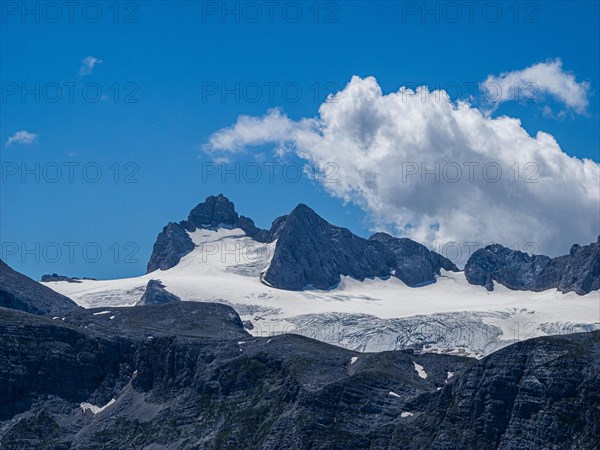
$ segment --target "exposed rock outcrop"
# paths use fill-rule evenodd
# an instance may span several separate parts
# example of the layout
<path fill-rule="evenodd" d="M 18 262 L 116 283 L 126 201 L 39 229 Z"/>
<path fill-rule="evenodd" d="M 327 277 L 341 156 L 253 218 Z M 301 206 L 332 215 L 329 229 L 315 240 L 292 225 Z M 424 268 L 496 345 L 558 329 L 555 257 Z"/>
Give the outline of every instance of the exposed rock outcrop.
<path fill-rule="evenodd" d="M 208 197 L 191 211 L 187 219 L 179 223 L 169 223 L 158 236 L 147 269 L 147 273 L 160 269 L 166 270 L 178 264 L 182 257 L 193 250 L 195 246 L 188 233 L 198 229 L 241 228 L 249 238 L 262 243 L 277 241 L 270 265 L 262 275 L 262 281 L 276 288 L 291 290 L 334 288 L 340 281 L 342 276 L 348 276 L 361 281 L 367 278 L 395 276 L 412 288 L 431 283 L 441 274 L 441 270 L 459 271 L 452 261 L 416 242 L 406 238 L 396 238 L 385 233 L 376 233 L 367 240 L 355 235 L 348 230 L 328 223 L 307 205 L 299 204 L 290 214 L 274 219 L 270 230 L 259 229 L 250 218 L 238 215 L 232 202 L 221 194 Z M 566 292 L 574 291 L 581 295 L 600 288 L 600 242 L 587 246 L 573 246 L 570 255 L 552 258 L 542 255 L 530 255 L 495 244 L 478 250 L 471 255 L 465 267 L 465 274 L 469 282 L 493 290 L 495 282 L 516 290 L 540 291 L 554 288 Z"/>
<path fill-rule="evenodd" d="M 149 261 L 147 267 L 147 274 L 157 270 L 166 270 L 176 265 L 182 257 L 193 250 L 195 246 L 193 242 L 182 225 L 176 223 L 170 222 L 162 231 L 158 236 Z"/>
<path fill-rule="evenodd" d="M 192 232 L 200 228 L 216 228 L 220 227 L 229 228 L 240 228 L 250 237 L 259 242 L 266 242 L 269 237 L 269 232 L 256 227 L 252 219 L 244 216 L 239 216 L 233 203 L 220 193 L 218 196 L 208 196 L 205 201 L 193 208 L 188 217 L 187 221 L 181 223 L 188 231 Z"/>
<path fill-rule="evenodd" d="M 480 361 L 431 399 L 428 405 L 413 405 L 422 412 L 410 427 L 418 436 L 398 443 L 423 443 L 417 448 L 448 449 L 475 448 L 498 449 L 532 449 L 545 448 L 568 449 L 592 449 L 600 446 L 600 411 L 598 407 L 600 396 L 600 332 L 539 338 L 517 343 L 494 353 Z M 408 430 L 400 426 L 397 431 L 399 437 Z"/>
<path fill-rule="evenodd" d="M 465 275 L 468 281 L 472 284 L 484 286 L 489 290 L 493 290 L 493 283 L 497 282 L 511 289 L 539 291 L 549 289 L 558 289 L 564 293 L 573 291 L 581 295 L 600 289 L 600 236 L 598 241 L 587 246 L 573 245 L 569 255 L 552 258 L 542 255 L 530 255 L 495 244 L 487 246 L 474 252 L 465 265 Z"/>
<path fill-rule="evenodd" d="M 158 269 L 166 270 L 177 265 L 181 258 L 193 250 L 195 246 L 188 233 L 202 228 L 213 229 L 220 227 L 229 228 L 240 228 L 250 237 L 259 242 L 267 242 L 269 238 L 269 231 L 257 228 L 251 218 L 239 216 L 235 209 L 234 204 L 221 194 L 217 196 L 210 196 L 191 210 L 187 219 L 178 223 L 169 223 L 158 236 L 148 263 L 146 274 Z"/>
<path fill-rule="evenodd" d="M 144 305 L 154 305 L 163 304 L 182 301 L 179 297 L 167 291 L 161 281 L 152 279 L 148 282 L 145 289 L 144 293 L 137 304 L 137 306 Z"/>
<path fill-rule="evenodd" d="M 81 283 L 81 281 L 77 278 L 60 275 L 59 275 L 55 273 L 51 274 L 46 274 L 41 277 L 41 282 L 60 282 L 77 283 Z"/>
<path fill-rule="evenodd" d="M 393 275 L 401 280 L 408 285 L 413 287 L 434 282 L 437 275 L 440 275 L 442 269 L 449 271 L 458 271 L 457 266 L 448 259 L 437 253 L 428 249 L 425 246 L 407 238 L 396 238 L 385 233 L 376 233 L 368 239 L 381 242 L 386 248 L 394 254 Z"/>
<path fill-rule="evenodd" d="M 271 263 L 263 277 L 263 281 L 277 288 L 292 290 L 299 290 L 305 288 L 330 289 L 340 282 L 342 276 L 348 276 L 361 281 L 367 278 L 395 276 L 410 286 L 417 286 L 435 281 L 435 276 L 440 274 L 440 269 L 458 271 L 457 267 L 448 259 L 409 239 L 398 239 L 384 233 L 377 233 L 367 240 L 357 236 L 346 229 L 332 225 L 323 219 L 309 207 L 301 204 L 288 215 L 275 220 L 271 229 L 271 239 L 278 240 Z"/>
<path fill-rule="evenodd" d="M 580 295 L 600 289 L 600 235 L 597 242 L 584 246 L 575 245 L 572 247 L 568 258 L 563 269 L 558 287 L 562 292 L 568 292 L 573 291 Z"/>
<path fill-rule="evenodd" d="M 391 254 L 386 254 L 384 247 L 380 242 L 367 240 L 354 235 L 349 230 L 331 225 L 306 205 L 300 204 L 285 219 L 281 218 L 274 222 L 271 234 L 278 241 L 269 267 L 263 277 L 263 281 L 277 288 L 292 290 L 300 290 L 305 288 L 328 289 L 339 283 L 341 274 L 361 281 L 368 277 L 389 277 L 392 261 Z"/>
<path fill-rule="evenodd" d="M 470 283 L 474 284 L 493 288 L 493 280 L 511 289 L 518 290 L 534 290 L 536 286 L 536 280 L 550 261 L 549 257 L 542 255 L 535 255 L 531 256 L 523 252 L 510 249 L 498 244 L 493 244 L 477 250 L 471 256 L 465 266 L 465 276 Z"/>
<path fill-rule="evenodd" d="M 7 264 L 0 260 L 0 307 L 15 309 L 39 315 L 62 315 L 80 307 L 70 299 L 41 284 L 26 276 L 10 268 Z"/>

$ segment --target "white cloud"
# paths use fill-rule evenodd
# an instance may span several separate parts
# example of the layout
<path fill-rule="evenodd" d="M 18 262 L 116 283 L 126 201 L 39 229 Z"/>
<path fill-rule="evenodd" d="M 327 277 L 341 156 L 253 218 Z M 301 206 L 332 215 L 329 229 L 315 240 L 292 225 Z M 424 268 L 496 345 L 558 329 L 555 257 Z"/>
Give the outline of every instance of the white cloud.
<path fill-rule="evenodd" d="M 94 68 L 97 64 L 101 64 L 103 61 L 97 58 L 92 56 L 88 56 L 81 61 L 81 66 L 79 70 L 79 75 L 82 76 L 88 75 L 92 73 Z"/>
<path fill-rule="evenodd" d="M 321 104 L 318 117 L 293 121 L 278 110 L 272 110 L 262 117 L 241 116 L 233 126 L 217 131 L 203 148 L 211 154 L 240 152 L 247 146 L 273 144 L 279 151 L 286 149 L 322 168 L 327 162 L 337 165 L 336 183 L 325 183 L 324 188 L 333 196 L 359 205 L 367 212 L 374 229 L 383 229 L 412 238 L 436 248 L 445 243 L 457 242 L 464 253 L 459 262 L 464 262 L 469 242 L 487 243 L 496 242 L 513 247 L 552 255 L 565 254 L 573 243 L 586 243 L 596 239 L 600 228 L 600 165 L 592 161 L 568 156 L 551 135 L 540 131 L 532 137 L 523 129 L 519 120 L 509 117 L 489 118 L 467 102 L 450 103 L 438 92 L 430 92 L 424 87 L 415 91 L 404 88 L 384 96 L 375 78 L 354 78 L 337 96 L 338 102 Z M 495 181 L 498 167 L 502 172 L 499 180 Z M 536 243 L 525 248 L 528 242 Z"/>
<path fill-rule="evenodd" d="M 29 145 L 33 143 L 37 140 L 38 136 L 25 130 L 22 130 L 17 132 L 13 135 L 9 137 L 5 144 L 6 148 L 7 147 L 14 143 L 17 143 L 25 145 Z"/>
<path fill-rule="evenodd" d="M 590 86 L 588 82 L 577 82 L 574 75 L 563 70 L 560 58 L 536 64 L 522 70 L 501 73 L 499 76 L 489 75 L 484 82 L 479 84 L 486 100 L 494 105 L 494 108 L 507 101 L 516 101 L 539 100 L 548 95 L 561 102 L 567 107 L 580 114 L 584 114 L 589 103 L 588 96 Z"/>
<path fill-rule="evenodd" d="M 292 122 L 278 109 L 271 109 L 264 117 L 258 118 L 245 115 L 239 116 L 235 124 L 229 128 L 222 129 L 212 134 L 209 138 L 208 143 L 202 146 L 203 150 L 208 153 L 215 151 L 237 152 L 241 150 L 246 146 L 255 146 L 270 143 L 278 142 L 283 144 L 292 134 L 298 132 L 302 127 L 302 122 Z M 311 121 L 303 121 L 308 124 Z"/>

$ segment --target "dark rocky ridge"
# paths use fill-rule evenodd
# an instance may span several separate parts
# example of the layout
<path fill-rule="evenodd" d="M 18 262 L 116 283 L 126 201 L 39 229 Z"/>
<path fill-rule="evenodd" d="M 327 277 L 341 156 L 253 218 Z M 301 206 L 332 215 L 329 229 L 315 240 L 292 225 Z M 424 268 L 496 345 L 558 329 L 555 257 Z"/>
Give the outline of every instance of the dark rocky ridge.
<path fill-rule="evenodd" d="M 409 427 L 399 427 L 396 431 L 400 448 L 404 442 L 413 444 L 416 438 L 403 436 L 409 429 L 417 433 L 417 441 L 426 442 L 426 448 L 439 449 L 457 448 L 524 449 L 554 448 L 559 449 L 591 449 L 600 447 L 600 331 L 586 333 L 539 338 L 516 343 L 484 358 L 443 389 L 440 393 L 413 404 L 419 415 Z"/>
<path fill-rule="evenodd" d="M 442 269 L 458 271 L 457 267 L 446 258 L 409 239 L 398 239 L 383 233 L 378 233 L 367 240 L 356 236 L 347 229 L 331 225 L 306 205 L 299 205 L 288 215 L 275 219 L 270 230 L 258 229 L 250 218 L 238 215 L 232 202 L 221 194 L 217 196 L 211 196 L 191 210 L 187 220 L 169 224 L 158 237 L 148 264 L 147 273 L 158 269 L 165 270 L 175 266 L 183 256 L 193 250 L 194 246 L 186 231 L 192 232 L 200 228 L 214 229 L 219 227 L 240 228 L 250 237 L 258 242 L 270 242 L 277 240 L 276 249 L 270 265 L 262 280 L 276 288 L 298 290 L 310 286 L 317 289 L 327 289 L 336 285 L 344 274 L 359 280 L 367 278 L 396 276 L 411 287 L 433 282 Z"/>
<path fill-rule="evenodd" d="M 376 233 L 369 238 L 369 240 L 375 240 L 380 242 L 394 254 L 394 275 L 405 283 L 410 286 L 417 286 L 435 281 L 435 276 L 440 274 L 441 269 L 449 271 L 458 271 L 456 265 L 450 260 L 420 244 L 408 238 L 396 238 L 384 233 Z"/>
<path fill-rule="evenodd" d="M 40 315 L 62 315 L 80 307 L 70 299 L 18 272 L 14 270 L 0 259 L 0 307 L 10 308 Z"/>
<path fill-rule="evenodd" d="M 81 281 L 77 278 L 60 275 L 54 273 L 52 274 L 46 274 L 41 277 L 41 281 L 44 282 L 62 282 L 77 283 L 81 283 Z"/>
<path fill-rule="evenodd" d="M 148 281 L 144 293 L 136 305 L 136 306 L 145 305 L 152 305 L 163 304 L 182 301 L 179 297 L 167 291 L 161 281 L 152 279 Z"/>
<path fill-rule="evenodd" d="M 329 224 L 310 208 L 301 204 L 288 215 L 275 220 L 271 229 L 271 238 L 277 240 L 275 251 L 270 265 L 263 276 L 263 281 L 274 287 L 291 290 L 299 290 L 305 288 L 330 289 L 339 283 L 342 275 L 351 277 L 361 281 L 367 278 L 396 276 L 410 286 L 417 286 L 435 281 L 435 276 L 440 274 L 440 269 L 458 271 L 457 267 L 448 259 L 409 239 L 398 239 L 384 233 L 378 233 L 367 239 L 360 238 L 346 229 Z"/>
<path fill-rule="evenodd" d="M 564 293 L 573 291 L 581 295 L 600 289 L 600 235 L 598 241 L 582 247 L 576 244 L 572 247 L 569 255 L 552 258 L 542 255 L 531 255 L 510 249 L 497 244 L 487 246 L 474 252 L 469 259 L 465 267 L 465 275 L 469 283 L 484 286 L 489 290 L 493 290 L 493 281 L 497 282 L 511 289 L 520 290 L 540 291 L 554 288 Z"/>
<path fill-rule="evenodd" d="M 182 225 L 176 223 L 170 222 L 162 231 L 158 236 L 153 248 L 151 256 L 147 266 L 147 274 L 157 270 L 166 270 L 176 265 L 182 257 L 193 250 L 195 246 L 193 242 Z"/>
<path fill-rule="evenodd" d="M 583 294 L 600 289 L 600 235 L 597 242 L 586 246 L 575 245 L 571 248 L 569 256 L 566 262 L 557 288 L 563 292 L 574 291 L 579 294 Z"/>
<path fill-rule="evenodd" d="M 263 276 L 263 281 L 275 287 L 290 290 L 300 290 L 304 288 L 328 289 L 340 282 L 340 275 L 346 275 L 362 281 L 368 277 L 389 277 L 392 259 L 386 260 L 385 250 L 381 242 L 369 241 L 354 235 L 346 229 L 333 226 L 320 217 L 311 209 L 304 205 L 299 205 L 283 220 L 276 221 L 271 233 L 278 241 L 269 267 Z"/>
<path fill-rule="evenodd" d="M 41 282 L 62 282 L 79 283 L 83 280 L 96 280 L 95 278 L 85 277 L 82 278 L 65 276 L 54 273 L 52 274 L 46 274 L 41 277 Z"/>
<path fill-rule="evenodd" d="M 107 311 L 73 308 L 62 321 L 0 307 L 0 448 L 15 450 L 36 448 L 221 449 L 253 448 L 270 449 L 385 449 L 408 448 L 453 449 L 475 448 L 496 449 L 596 449 L 600 444 L 600 331 L 571 335 L 540 338 L 514 344 L 478 361 L 469 358 L 432 354 L 417 354 L 408 350 L 372 354 L 354 352 L 295 335 L 253 337 L 244 331 L 239 315 L 229 306 L 211 303 L 176 302 L 167 304 L 111 309 Z M 22 285 L 6 284 L 8 295 L 17 296 L 23 291 L 34 292 L 37 282 L 22 276 Z M 32 300 L 44 306 L 51 302 L 44 288 Z M 84 402 L 107 409 L 96 414 L 79 406 Z M 427 378 L 419 376 L 415 364 L 422 366 Z"/>

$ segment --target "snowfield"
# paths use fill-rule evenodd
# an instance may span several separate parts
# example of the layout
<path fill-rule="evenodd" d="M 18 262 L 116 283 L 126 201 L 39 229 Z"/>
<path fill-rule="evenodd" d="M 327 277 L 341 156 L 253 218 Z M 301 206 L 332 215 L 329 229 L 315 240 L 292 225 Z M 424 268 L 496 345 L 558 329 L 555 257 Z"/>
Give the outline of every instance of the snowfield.
<path fill-rule="evenodd" d="M 198 229 L 190 235 L 197 248 L 182 258 L 178 265 L 166 271 L 159 270 L 139 277 L 113 280 L 83 280 L 79 283 L 49 282 L 44 284 L 87 308 L 133 306 L 140 298 L 149 279 L 160 279 L 168 290 L 183 300 L 227 303 L 234 307 L 244 321 L 250 321 L 254 328 L 248 332 L 258 337 L 292 332 L 351 349 L 365 352 L 412 348 L 424 351 L 463 354 L 481 357 L 516 341 L 552 334 L 561 334 L 600 329 L 600 293 L 596 291 L 581 297 L 574 293 L 563 294 L 555 290 L 540 292 L 512 291 L 498 284 L 492 293 L 479 286 L 470 285 L 462 272 L 443 272 L 434 284 L 411 289 L 398 279 L 368 279 L 362 282 L 347 277 L 334 289 L 327 291 L 306 290 L 300 291 L 279 290 L 261 282 L 261 275 L 268 267 L 276 243 L 260 244 L 246 236 L 242 229 L 220 229 L 214 230 Z"/>

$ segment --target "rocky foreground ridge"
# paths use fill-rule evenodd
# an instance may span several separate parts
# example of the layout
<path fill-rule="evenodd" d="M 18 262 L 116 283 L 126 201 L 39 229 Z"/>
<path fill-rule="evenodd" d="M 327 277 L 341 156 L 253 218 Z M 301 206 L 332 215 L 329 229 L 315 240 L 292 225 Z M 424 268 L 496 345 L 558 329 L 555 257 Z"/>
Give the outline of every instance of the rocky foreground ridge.
<path fill-rule="evenodd" d="M 13 449 L 49 448 L 210 449 L 262 448 L 333 449 L 386 449 L 409 448 L 454 449 L 474 448 L 499 449 L 594 449 L 600 447 L 600 332 L 540 338 L 514 344 L 478 361 L 463 357 L 398 351 L 377 353 L 357 353 L 300 336 L 253 337 L 247 334 L 237 313 L 227 305 L 181 301 L 136 307 L 87 310 L 72 305 L 2 263 L 0 298 L 21 299 L 0 306 L 0 448 Z"/>

